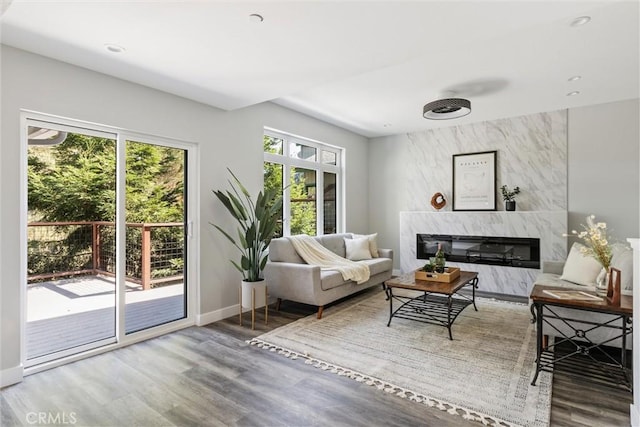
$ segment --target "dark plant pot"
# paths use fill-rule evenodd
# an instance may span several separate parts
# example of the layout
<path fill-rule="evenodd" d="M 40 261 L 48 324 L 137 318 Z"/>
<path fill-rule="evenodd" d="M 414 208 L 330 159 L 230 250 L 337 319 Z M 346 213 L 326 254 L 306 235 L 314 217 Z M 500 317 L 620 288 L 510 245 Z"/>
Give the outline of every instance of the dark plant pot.
<path fill-rule="evenodd" d="M 506 201 L 505 203 L 505 207 L 506 211 L 515 211 L 516 209 L 516 201 L 514 200 L 512 201 Z"/>

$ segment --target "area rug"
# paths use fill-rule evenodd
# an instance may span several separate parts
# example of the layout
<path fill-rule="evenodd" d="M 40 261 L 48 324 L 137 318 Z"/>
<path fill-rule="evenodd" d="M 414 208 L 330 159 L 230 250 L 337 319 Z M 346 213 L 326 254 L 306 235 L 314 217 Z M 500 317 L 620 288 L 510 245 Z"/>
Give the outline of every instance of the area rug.
<path fill-rule="evenodd" d="M 326 310 L 321 321 L 312 315 L 264 334 L 250 341 L 251 344 L 356 380 L 401 397 L 490 425 L 519 426 L 548 426 L 550 417 L 552 374 L 541 372 L 535 387 L 530 385 L 535 369 L 535 332 L 527 305 L 477 298 L 478 312 L 470 305 L 459 316 L 453 325 L 453 341 L 449 340 L 446 327 L 395 318 L 387 328 L 389 306 L 382 291 L 348 300 Z"/>

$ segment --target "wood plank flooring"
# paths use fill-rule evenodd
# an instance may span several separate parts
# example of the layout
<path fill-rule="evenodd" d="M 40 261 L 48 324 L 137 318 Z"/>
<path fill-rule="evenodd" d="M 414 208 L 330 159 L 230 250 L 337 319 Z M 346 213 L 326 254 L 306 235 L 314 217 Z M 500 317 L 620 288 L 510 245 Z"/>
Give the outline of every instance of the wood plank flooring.
<path fill-rule="evenodd" d="M 468 426 L 480 424 L 382 392 L 377 389 L 246 344 L 246 340 L 315 312 L 315 308 L 284 301 L 280 312 L 270 310 L 268 327 L 263 324 L 263 314 L 258 312 L 256 332 L 247 327 L 250 316 L 246 315 L 244 328 L 238 325 L 237 316 L 203 327 L 194 327 L 27 377 L 22 383 L 3 389 L 0 395 L 0 426 L 32 425 L 33 413 L 58 418 L 58 426 L 72 418 L 78 426 L 160 426 L 169 425 L 192 426 Z M 555 426 L 629 426 L 629 408 L 631 393 L 582 381 L 556 373 L 554 379 L 551 424 Z"/>
<path fill-rule="evenodd" d="M 34 358 L 104 339 L 115 337 L 115 306 L 28 322 L 26 326 L 26 347 L 28 359 Z M 185 317 L 186 310 L 183 294 L 159 298 L 125 304 L 125 329 L 127 333 L 133 332 L 162 324 Z"/>

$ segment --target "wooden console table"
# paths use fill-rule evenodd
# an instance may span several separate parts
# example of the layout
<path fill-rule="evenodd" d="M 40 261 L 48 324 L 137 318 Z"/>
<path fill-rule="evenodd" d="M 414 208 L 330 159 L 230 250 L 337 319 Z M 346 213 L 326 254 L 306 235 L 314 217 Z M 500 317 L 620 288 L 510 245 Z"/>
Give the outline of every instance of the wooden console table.
<path fill-rule="evenodd" d="M 531 384 L 534 385 L 541 371 L 552 372 L 555 364 L 562 364 L 571 368 L 567 373 L 582 376 L 589 370 L 601 381 L 605 381 L 632 390 L 630 371 L 627 362 L 627 337 L 632 334 L 633 297 L 623 295 L 619 306 L 610 304 L 605 297 L 600 300 L 564 299 L 553 296 L 569 291 L 566 288 L 540 285 L 535 285 L 529 297 L 532 301 L 531 310 L 537 331 L 537 346 L 536 371 Z M 601 322 L 569 318 L 566 314 L 558 313 L 557 307 L 569 308 L 588 312 L 609 314 L 612 316 L 609 320 Z M 586 334 L 600 328 L 617 331 L 616 335 L 601 342 L 594 342 Z M 620 359 L 616 359 L 608 352 L 603 350 L 603 346 L 617 339 L 621 340 Z M 543 337 L 543 327 L 546 324 L 562 335 L 554 340 L 553 344 L 548 344 Z M 548 319 L 556 319 L 571 330 L 567 335 L 550 323 Z M 568 353 L 556 354 L 557 345 L 569 342 L 573 350 Z M 591 291 L 585 293 L 595 295 Z M 595 354 L 601 356 L 596 359 Z"/>

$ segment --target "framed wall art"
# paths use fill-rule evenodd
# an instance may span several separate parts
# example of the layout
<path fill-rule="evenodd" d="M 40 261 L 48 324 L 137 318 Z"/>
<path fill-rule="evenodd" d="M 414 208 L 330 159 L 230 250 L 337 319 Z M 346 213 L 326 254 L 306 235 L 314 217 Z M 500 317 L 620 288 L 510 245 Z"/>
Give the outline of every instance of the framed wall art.
<path fill-rule="evenodd" d="M 466 153 L 453 155 L 453 202 L 452 209 L 455 211 L 495 211 L 497 208 L 496 192 L 497 194 L 496 181 L 496 173 L 497 167 L 496 163 L 497 151 L 488 151 L 486 152 Z"/>

